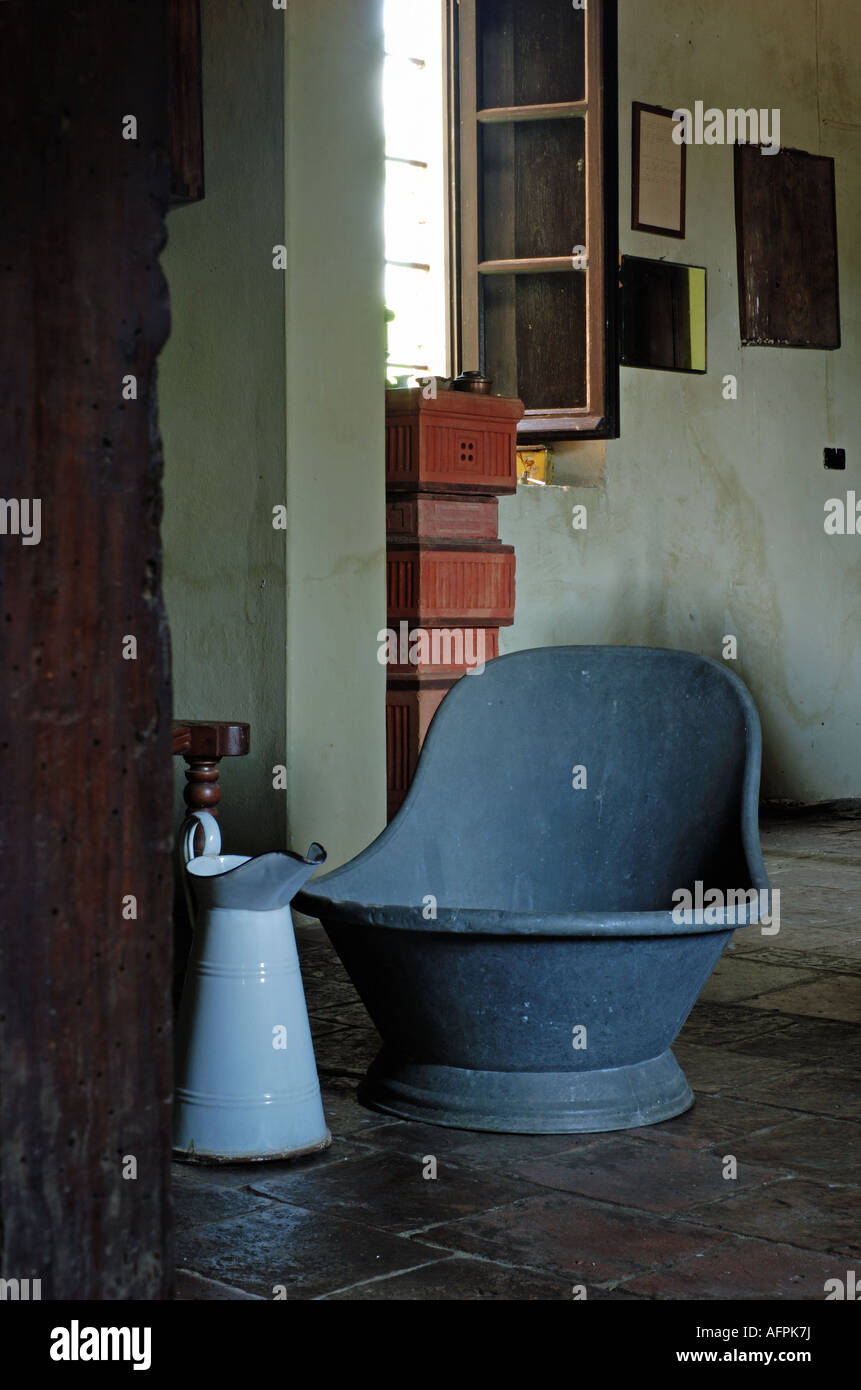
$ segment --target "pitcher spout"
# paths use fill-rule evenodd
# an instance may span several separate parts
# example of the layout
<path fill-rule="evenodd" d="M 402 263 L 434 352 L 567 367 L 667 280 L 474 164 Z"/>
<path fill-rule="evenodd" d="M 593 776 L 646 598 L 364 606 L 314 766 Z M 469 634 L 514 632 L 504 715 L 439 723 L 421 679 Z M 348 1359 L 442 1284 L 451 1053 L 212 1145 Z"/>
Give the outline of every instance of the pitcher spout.
<path fill-rule="evenodd" d="M 189 861 L 187 869 L 200 888 L 207 887 L 211 906 L 252 911 L 266 911 L 286 907 L 315 870 L 325 862 L 327 856 L 322 846 L 314 842 L 304 857 L 291 851 L 271 852 L 245 861 L 220 873 L 213 873 L 202 859 Z"/>

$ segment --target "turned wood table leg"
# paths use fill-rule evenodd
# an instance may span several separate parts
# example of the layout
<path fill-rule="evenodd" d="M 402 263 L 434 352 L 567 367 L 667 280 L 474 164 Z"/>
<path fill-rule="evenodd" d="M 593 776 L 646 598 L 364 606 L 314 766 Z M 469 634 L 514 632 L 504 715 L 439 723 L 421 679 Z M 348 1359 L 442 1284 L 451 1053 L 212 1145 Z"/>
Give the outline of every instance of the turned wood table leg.
<path fill-rule="evenodd" d="M 218 804 L 221 799 L 221 791 L 219 783 L 219 768 L 220 758 L 194 757 L 185 753 L 184 758 L 187 765 L 185 774 L 186 784 L 183 793 L 183 799 L 188 810 L 186 818 L 195 811 L 209 811 L 214 817 L 218 818 Z M 204 851 L 204 837 L 202 829 L 199 825 L 195 833 L 194 847 L 196 855 Z"/>
<path fill-rule="evenodd" d="M 207 811 L 217 818 L 221 796 L 219 763 L 224 756 L 246 756 L 250 748 L 250 726 L 246 723 L 198 721 L 176 721 L 173 727 L 174 753 L 183 757 L 186 763 L 186 784 L 183 795 L 187 811 L 186 820 L 196 811 Z M 195 836 L 195 854 L 203 853 L 204 845 L 203 830 L 198 826 Z"/>
<path fill-rule="evenodd" d="M 217 817 L 221 795 L 219 776 L 221 758 L 247 755 L 250 747 L 250 726 L 246 723 L 226 723 L 195 721 L 173 721 L 173 755 L 183 757 L 186 763 L 184 797 L 186 808 L 186 820 L 196 811 L 208 811 Z M 192 929 L 184 890 L 181 848 L 186 824 L 184 820 L 177 842 L 177 872 L 174 901 L 174 1008 L 178 1010 L 187 960 L 191 944 Z M 195 830 L 194 851 L 197 856 L 205 849 L 204 833 L 199 823 Z"/>

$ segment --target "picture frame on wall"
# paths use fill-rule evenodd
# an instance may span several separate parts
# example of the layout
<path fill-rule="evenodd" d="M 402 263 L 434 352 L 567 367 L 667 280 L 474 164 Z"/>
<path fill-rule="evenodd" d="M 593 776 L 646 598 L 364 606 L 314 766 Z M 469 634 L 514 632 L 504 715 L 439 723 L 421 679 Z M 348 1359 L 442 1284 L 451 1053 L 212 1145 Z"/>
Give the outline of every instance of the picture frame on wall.
<path fill-rule="evenodd" d="M 676 126 L 671 109 L 634 101 L 632 110 L 632 229 L 680 239 L 685 238 L 686 184 L 686 144 L 673 141 L 673 131 Z"/>
<path fill-rule="evenodd" d="M 841 346 L 835 169 L 834 158 L 786 147 L 770 157 L 763 157 L 759 145 L 736 145 L 734 152 L 735 199 L 740 337 L 742 345 L 833 350 Z"/>

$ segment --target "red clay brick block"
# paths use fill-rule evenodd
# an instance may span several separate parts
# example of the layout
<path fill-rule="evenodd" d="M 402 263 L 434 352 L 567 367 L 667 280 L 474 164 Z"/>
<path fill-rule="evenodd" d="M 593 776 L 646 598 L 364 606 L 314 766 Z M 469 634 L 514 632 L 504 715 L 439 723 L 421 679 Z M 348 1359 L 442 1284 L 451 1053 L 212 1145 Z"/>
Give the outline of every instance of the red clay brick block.
<path fill-rule="evenodd" d="M 432 491 L 513 493 L 517 486 L 516 461 L 516 428 L 524 410 L 519 400 L 443 390 L 433 399 L 425 400 L 420 387 L 386 391 L 386 488 L 391 492 L 401 490 L 413 492 Z"/>
<path fill-rule="evenodd" d="M 461 550 L 423 547 L 401 547 L 395 543 L 389 546 L 387 557 L 387 608 L 389 620 L 407 619 L 421 626 L 506 625 L 513 622 L 515 594 L 515 560 L 513 547 L 496 544 L 494 548 Z"/>
<path fill-rule="evenodd" d="M 387 534 L 392 537 L 407 537 L 424 540 L 493 540 L 497 539 L 498 505 L 496 497 L 452 497 L 428 494 L 412 497 L 403 494 L 387 502 Z"/>
<path fill-rule="evenodd" d="M 497 627 L 440 627 L 432 628 L 412 626 L 403 618 L 393 628 L 396 649 L 387 665 L 387 678 L 390 683 L 394 678 L 457 677 L 497 657 L 499 653 L 499 635 Z"/>
<path fill-rule="evenodd" d="M 430 723 L 446 694 L 459 677 L 453 676 L 425 681 L 415 678 L 403 682 L 390 679 L 386 694 L 386 736 L 387 758 L 388 814 L 389 820 L 401 804 L 414 775 L 420 749 Z"/>
<path fill-rule="evenodd" d="M 414 774 L 421 746 L 433 715 L 453 682 L 498 655 L 498 626 L 513 623 L 515 592 L 514 549 L 497 541 L 498 495 L 516 491 L 516 429 L 524 407 L 516 400 L 440 390 L 431 400 L 418 388 L 386 392 L 387 582 L 388 627 L 397 634 L 397 655 L 388 664 L 386 718 L 389 819 L 398 809 Z"/>

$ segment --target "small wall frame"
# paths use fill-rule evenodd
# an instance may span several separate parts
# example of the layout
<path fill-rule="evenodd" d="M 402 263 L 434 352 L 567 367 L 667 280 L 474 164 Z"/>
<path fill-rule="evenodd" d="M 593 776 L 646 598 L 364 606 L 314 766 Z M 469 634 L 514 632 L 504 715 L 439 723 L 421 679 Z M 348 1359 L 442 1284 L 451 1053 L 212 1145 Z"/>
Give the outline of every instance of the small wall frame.
<path fill-rule="evenodd" d="M 840 347 L 840 329 L 834 159 L 787 148 L 766 156 L 758 145 L 736 145 L 734 155 L 740 333 L 742 345 L 835 349 Z"/>
<path fill-rule="evenodd" d="M 686 175 L 686 144 L 673 141 L 673 131 L 676 126 L 671 110 L 634 101 L 632 105 L 632 229 L 685 239 Z"/>

